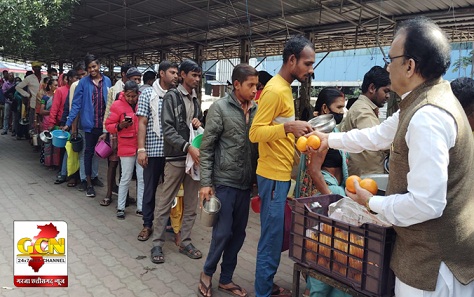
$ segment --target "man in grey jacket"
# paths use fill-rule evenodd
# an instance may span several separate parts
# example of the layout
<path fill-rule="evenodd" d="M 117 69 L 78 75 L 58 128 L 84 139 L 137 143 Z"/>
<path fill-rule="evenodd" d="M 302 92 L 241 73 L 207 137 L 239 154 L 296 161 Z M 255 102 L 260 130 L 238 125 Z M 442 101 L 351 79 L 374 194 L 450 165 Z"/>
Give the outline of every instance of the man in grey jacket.
<path fill-rule="evenodd" d="M 238 64 L 232 72 L 233 92 L 220 99 L 211 105 L 206 120 L 206 128 L 200 150 L 201 190 L 200 188 L 201 208 L 203 200 L 208 200 L 215 193 L 221 202 L 221 208 L 218 219 L 213 228 L 211 243 L 203 271 L 200 276 L 199 290 L 203 296 L 211 296 L 211 280 L 221 256 L 223 255 L 218 289 L 236 296 L 247 296 L 246 290 L 232 282 L 232 278 L 237 262 L 237 255 L 243 244 L 246 235 L 245 231 L 248 219 L 250 198 L 252 184 L 255 178 L 257 146 L 249 141 L 249 130 L 256 111 L 256 105 L 253 100 L 257 92 L 258 76 L 256 69 L 246 64 Z"/>
<path fill-rule="evenodd" d="M 181 232 L 181 240 L 179 252 L 186 255 L 192 259 L 198 259 L 202 257 L 202 253 L 191 243 L 191 230 L 194 224 L 198 199 L 199 181 L 193 180 L 191 176 L 185 173 L 185 165 L 187 153 L 191 156 L 195 163 L 199 165 L 199 149 L 192 146 L 189 142 L 191 130 L 190 124 L 194 130 L 201 126 L 202 113 L 197 100 L 197 95 L 195 90 L 199 85 L 202 69 L 197 63 L 191 60 L 184 60 L 179 67 L 179 76 L 183 79 L 176 89 L 171 89 L 164 95 L 161 120 L 164 142 L 164 151 L 165 159 L 164 180 L 158 191 L 158 197 L 156 203 L 155 224 L 156 224 L 151 253 L 151 261 L 157 265 L 165 261 L 162 249 L 165 241 L 165 230 L 172 204 L 182 183 L 183 183 L 184 193 L 183 201 L 184 205 Z"/>

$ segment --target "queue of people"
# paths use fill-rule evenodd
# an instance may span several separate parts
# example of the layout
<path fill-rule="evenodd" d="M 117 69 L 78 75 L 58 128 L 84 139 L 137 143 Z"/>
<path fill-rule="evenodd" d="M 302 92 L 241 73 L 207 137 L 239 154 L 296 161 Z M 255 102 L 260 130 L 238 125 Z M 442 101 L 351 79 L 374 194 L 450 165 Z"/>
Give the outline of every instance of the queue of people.
<path fill-rule="evenodd" d="M 421 17 L 400 24 L 392 42 L 385 68 L 374 66 L 364 77 L 361 94 L 344 118 L 345 96 L 339 89 L 329 87 L 321 90 L 316 101 L 315 116 L 332 114 L 340 128 L 328 134 L 315 131 L 307 121 L 296 120 L 291 84 L 295 79 L 301 82 L 311 79 L 315 57 L 314 45 L 303 36 L 290 37 L 283 50 L 283 65 L 277 74 L 268 80 L 260 93 L 258 108 L 254 101 L 259 84 L 259 72 L 247 64 L 237 64 L 232 73 L 232 91 L 212 104 L 208 112 L 201 148 L 193 147 L 189 136 L 202 126 L 203 117 L 196 92 L 202 73 L 201 67 L 193 60 L 185 60 L 180 65 L 167 61 L 161 61 L 157 80 L 154 73 L 146 72 L 141 87 L 141 73 L 129 64 L 122 67 L 122 79 L 112 86 L 110 79 L 100 71 L 100 61 L 91 54 L 66 75 L 61 88 L 54 72 L 43 80 L 39 71 L 41 64 L 32 64 L 34 73 L 16 85 L 11 76 L 4 73 L 2 92 L 8 100 L 4 107 L 3 136 L 9 131 L 10 110 L 14 109 L 13 123 L 27 120 L 32 124 L 41 117 L 42 129 L 51 130 L 55 126 L 70 132 L 73 138 L 80 134 L 84 137 L 84 147 L 80 154 L 80 173 L 63 170 L 69 155 L 44 144 L 42 150 L 45 165 L 60 167 L 56 183 L 63 183 L 69 175 L 69 187 L 79 186 L 91 198 L 96 196 L 95 187 L 100 183 L 94 150 L 97 142 L 108 140 L 112 147 L 112 154 L 108 157 L 107 192 L 100 205 L 110 206 L 113 192 L 118 194 L 116 218 L 125 220 L 130 184 L 135 171 L 137 184 L 137 215 L 142 216 L 143 226 L 137 238 L 140 242 L 152 238 L 150 258 L 155 265 L 165 263 L 165 234 L 175 197 L 182 191 L 181 228 L 174 236 L 178 251 L 191 259 L 200 259 L 204 254 L 193 243 L 191 236 L 196 217 L 196 209 L 215 195 L 221 200 L 221 211 L 213 227 L 211 242 L 199 280 L 198 289 L 200 296 L 213 296 L 212 278 L 221 262 L 218 290 L 237 296 L 248 296 L 247 290 L 233 281 L 239 253 L 245 241 L 251 191 L 256 183 L 261 198 L 260 237 L 256 253 L 255 296 L 291 296 L 291 292 L 275 284 L 273 280 L 281 259 L 283 240 L 284 210 L 294 164 L 295 139 L 315 134 L 321 139 L 320 149 L 309 149 L 300 159 L 300 178 L 307 181 L 301 192 L 305 196 L 335 193 L 349 197 L 371 211 L 381 214 L 393 225 L 397 235 L 391 266 L 396 275 L 395 296 L 474 296 L 474 226 L 471 215 L 474 205 L 473 175 L 474 165 L 474 80 L 465 78 L 456 80 L 450 84 L 441 78 L 449 66 L 450 46 L 444 32 L 431 20 Z M 374 195 L 354 183 L 356 194 L 345 191 L 345 181 L 349 174 L 384 173 L 383 163 L 388 152 L 390 162 L 390 175 L 386 197 Z M 307 283 L 309 296 L 349 296 L 345 293 L 308 276 Z M 401 97 L 400 109 L 381 124 L 378 118 L 378 109 L 383 106 L 392 90 Z M 189 159 L 201 169 L 199 181 L 185 171 Z M 12 133 L 23 133 L 13 124 Z M 119 166 L 120 174 L 118 187 L 116 173 Z M 13 106 L 15 96 L 21 99 Z"/>

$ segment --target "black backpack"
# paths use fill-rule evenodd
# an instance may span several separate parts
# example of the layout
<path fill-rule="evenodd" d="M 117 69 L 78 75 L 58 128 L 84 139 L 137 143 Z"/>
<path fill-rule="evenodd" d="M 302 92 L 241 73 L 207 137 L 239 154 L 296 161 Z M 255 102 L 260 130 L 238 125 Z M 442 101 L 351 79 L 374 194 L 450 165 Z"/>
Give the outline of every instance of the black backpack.
<path fill-rule="evenodd" d="M 14 94 L 16 90 L 15 88 L 16 86 L 16 84 L 14 85 L 7 90 L 4 94 L 5 98 L 9 100 L 9 101 L 13 101 L 14 97 Z"/>

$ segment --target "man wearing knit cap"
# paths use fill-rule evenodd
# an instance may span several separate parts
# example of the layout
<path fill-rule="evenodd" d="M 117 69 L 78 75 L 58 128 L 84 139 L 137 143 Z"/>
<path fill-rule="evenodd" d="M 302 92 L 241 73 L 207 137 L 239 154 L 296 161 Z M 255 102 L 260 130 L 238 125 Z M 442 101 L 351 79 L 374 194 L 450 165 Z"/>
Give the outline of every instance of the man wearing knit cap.
<path fill-rule="evenodd" d="M 141 84 L 141 72 L 135 67 L 133 67 L 129 69 L 126 74 L 127 79 L 130 80 L 135 81 L 138 85 Z"/>

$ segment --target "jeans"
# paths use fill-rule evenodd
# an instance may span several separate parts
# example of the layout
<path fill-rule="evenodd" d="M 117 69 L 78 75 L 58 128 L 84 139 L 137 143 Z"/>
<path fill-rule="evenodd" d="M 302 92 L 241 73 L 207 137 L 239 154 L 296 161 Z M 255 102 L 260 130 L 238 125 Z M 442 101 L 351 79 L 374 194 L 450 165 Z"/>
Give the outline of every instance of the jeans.
<path fill-rule="evenodd" d="M 6 103 L 2 105 L 0 105 L 0 125 L 1 123 L 2 127 L 0 127 L 0 129 L 3 128 L 4 124 L 5 114 L 6 107 Z"/>
<path fill-rule="evenodd" d="M 20 124 L 19 123 L 20 113 L 16 110 L 12 110 L 12 132 L 15 133 L 19 133 L 19 128 Z"/>
<path fill-rule="evenodd" d="M 256 297 L 265 297 L 270 296 L 273 285 L 273 278 L 277 271 L 280 261 L 284 230 L 284 209 L 290 185 L 290 181 L 277 181 L 265 178 L 257 174 L 258 187 L 261 200 L 261 211 L 260 215 L 261 227 L 261 235 L 258 243 L 256 264 L 255 285 Z"/>
<path fill-rule="evenodd" d="M 27 130 L 27 136 L 29 130 L 34 130 L 35 128 L 35 121 L 36 113 L 34 108 L 30 108 L 29 113 L 28 111 L 29 127 Z"/>
<path fill-rule="evenodd" d="M 68 176 L 67 169 L 67 159 L 68 157 L 67 152 L 64 152 L 64 156 L 62 162 L 61 170 L 60 173 L 61 177 L 66 177 Z"/>
<path fill-rule="evenodd" d="M 3 128 L 5 132 L 8 132 L 10 116 L 11 108 L 11 104 L 6 102 L 5 104 L 4 113 L 3 124 Z"/>
<path fill-rule="evenodd" d="M 79 158 L 80 166 L 79 172 L 81 181 L 85 181 L 86 180 L 86 176 L 84 162 L 85 143 L 84 142 L 82 149 L 79 154 Z M 92 173 L 91 178 L 96 178 L 98 175 L 98 157 L 94 154 L 93 158 L 92 159 Z M 79 130 L 79 132 L 84 138 L 85 133 L 81 130 Z"/>
<path fill-rule="evenodd" d="M 92 178 L 92 162 L 94 155 L 95 151 L 95 147 L 97 143 L 99 138 L 103 133 L 101 128 L 94 128 L 89 132 L 85 132 L 85 139 L 84 160 L 84 164 L 85 174 L 86 178 L 88 176 Z"/>
<path fill-rule="evenodd" d="M 250 199 L 250 189 L 246 190 L 242 190 L 227 186 L 218 186 L 216 188 L 216 196 L 220 199 L 221 207 L 216 224 L 213 226 L 211 242 L 208 255 L 203 270 L 206 275 L 211 276 L 215 273 L 218 262 L 222 255 L 221 271 L 219 283 L 224 285 L 231 283 L 234 271 L 237 264 L 237 256 L 244 242 L 246 235 L 245 230 L 248 222 Z"/>
<path fill-rule="evenodd" d="M 153 228 L 155 206 L 156 196 L 156 192 L 158 185 L 163 178 L 165 162 L 165 157 L 149 157 L 147 167 L 143 169 L 144 186 L 143 203 L 142 209 L 143 215 L 143 227 Z"/>
<path fill-rule="evenodd" d="M 121 168 L 121 175 L 118 193 L 118 201 L 117 210 L 125 210 L 125 206 L 130 182 L 133 175 L 133 171 L 136 166 L 137 186 L 137 210 L 140 211 L 142 210 L 143 195 L 144 189 L 143 172 L 143 168 L 138 164 L 137 160 L 137 156 L 120 156 Z"/>

